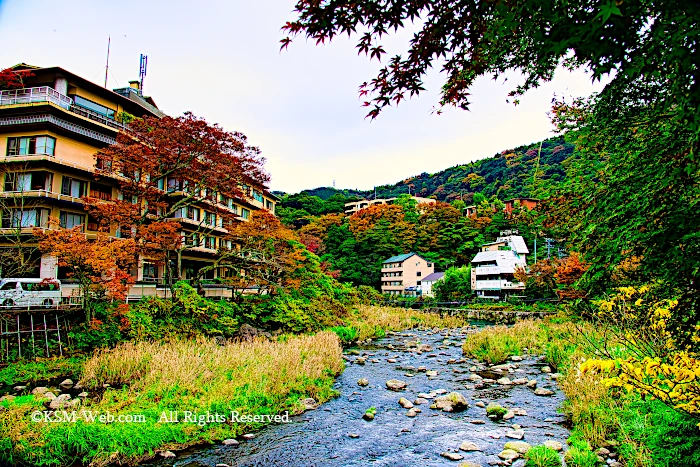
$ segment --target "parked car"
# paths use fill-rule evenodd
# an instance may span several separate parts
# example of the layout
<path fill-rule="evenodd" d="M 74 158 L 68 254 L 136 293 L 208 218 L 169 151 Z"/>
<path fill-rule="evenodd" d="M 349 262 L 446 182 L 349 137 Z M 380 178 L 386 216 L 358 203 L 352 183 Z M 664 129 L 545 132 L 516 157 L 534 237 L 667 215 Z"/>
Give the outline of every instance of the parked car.
<path fill-rule="evenodd" d="M 7 278 L 0 280 L 0 304 L 3 308 L 16 307 L 42 306 L 48 308 L 55 306 L 61 303 L 62 292 L 61 283 L 58 279 L 19 278 Z"/>

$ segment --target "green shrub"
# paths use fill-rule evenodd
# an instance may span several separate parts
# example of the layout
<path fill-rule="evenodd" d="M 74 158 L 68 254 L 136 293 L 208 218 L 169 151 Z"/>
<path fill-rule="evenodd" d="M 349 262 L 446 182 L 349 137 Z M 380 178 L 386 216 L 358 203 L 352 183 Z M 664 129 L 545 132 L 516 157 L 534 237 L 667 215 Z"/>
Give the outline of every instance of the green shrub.
<path fill-rule="evenodd" d="M 566 453 L 565 458 L 568 467 L 595 467 L 597 463 L 597 455 L 591 450 L 591 446 L 581 434 L 575 430 L 574 431 L 568 440 L 570 448 Z"/>
<path fill-rule="evenodd" d="M 357 330 L 351 327 L 345 326 L 338 326 L 330 328 L 340 339 L 344 343 L 349 343 L 354 342 L 357 338 L 358 334 Z"/>
<path fill-rule="evenodd" d="M 541 444 L 540 446 L 535 446 L 528 450 L 525 456 L 527 460 L 525 467 L 561 467 L 561 460 L 558 452 Z"/>
<path fill-rule="evenodd" d="M 487 415 L 495 418 L 499 420 L 503 418 L 504 415 L 508 413 L 508 410 L 504 408 L 498 404 L 494 403 L 490 403 L 486 408 Z"/>
<path fill-rule="evenodd" d="M 648 451 L 647 455 L 652 459 L 654 467 L 674 467 L 678 465 L 678 460 L 682 458 L 684 467 L 700 467 L 700 431 L 696 419 L 668 407 L 659 401 L 644 401 L 640 400 L 631 404 L 621 417 L 622 431 L 636 442 L 646 446 Z M 636 449 L 628 443 L 621 443 L 620 453 L 627 460 L 640 456 Z"/>

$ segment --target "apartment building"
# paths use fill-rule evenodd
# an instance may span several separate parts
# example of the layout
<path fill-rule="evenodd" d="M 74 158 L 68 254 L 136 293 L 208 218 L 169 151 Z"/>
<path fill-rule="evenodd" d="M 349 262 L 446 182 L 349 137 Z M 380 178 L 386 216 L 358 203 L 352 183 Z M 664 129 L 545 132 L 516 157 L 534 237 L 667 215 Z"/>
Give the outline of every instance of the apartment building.
<path fill-rule="evenodd" d="M 373 205 L 393 204 L 397 197 L 392 197 L 392 198 L 368 200 L 362 200 L 354 202 L 345 203 L 345 208 L 344 210 L 345 214 L 350 215 L 361 210 Z M 426 198 L 411 196 L 411 199 L 415 200 L 419 204 L 435 204 L 437 200 L 430 198 Z"/>
<path fill-rule="evenodd" d="M 95 155 L 97 151 L 115 142 L 117 134 L 126 128 L 124 115 L 160 117 L 164 115 L 151 97 L 144 96 L 137 80 L 130 83 L 129 87 L 109 90 L 60 67 L 43 68 L 21 64 L 12 68 L 16 71 L 29 70 L 33 75 L 23 79 L 25 88 L 0 91 L 0 163 L 2 224 L 0 228 L 0 249 L 7 248 L 21 236 L 31 239 L 32 228 L 50 228 L 49 217 L 58 219 L 61 227 L 68 228 L 80 226 L 88 236 L 95 236 L 100 226 L 85 212 L 82 197 L 89 196 L 107 201 L 121 198 L 117 181 L 101 177 L 98 182 L 94 176 Z M 191 244 L 183 256 L 184 277 L 192 277 L 199 268 L 212 261 L 218 247 L 224 246 L 222 237 L 226 232 L 219 216 L 207 210 L 207 202 L 181 209 L 173 218 L 181 223 L 183 237 Z M 263 187 L 244 187 L 249 195 L 236 199 L 216 199 L 218 203 L 234 213 L 237 220 L 245 221 L 253 210 L 264 209 L 273 212 L 278 199 Z M 163 267 L 145 258 L 139 258 L 138 266 L 132 273 L 143 292 L 143 284 L 155 285 L 163 281 Z M 65 279 L 65 272 L 58 268 L 55 258 L 44 255 L 37 257 L 36 268 L 26 274 L 32 277 Z M 184 188 L 179 180 L 164 180 L 162 189 L 175 196 Z M 125 234 L 114 227 L 108 235 L 118 238 Z M 211 278 L 218 276 L 218 271 L 211 271 Z"/>
<path fill-rule="evenodd" d="M 509 296 L 522 294 L 525 289 L 525 284 L 515 280 L 514 275 L 515 269 L 519 267 L 526 268 L 528 249 L 523 238 L 518 235 L 507 235 L 499 237 L 494 242 L 483 245 L 480 252 L 476 255 L 472 261 L 471 283 L 472 289 L 478 297 L 498 300 Z"/>
<path fill-rule="evenodd" d="M 381 289 L 382 293 L 393 295 L 416 295 L 420 294 L 419 288 L 423 279 L 434 272 L 434 264 L 424 259 L 415 253 L 408 253 L 389 258 L 382 263 L 381 276 L 382 284 Z"/>

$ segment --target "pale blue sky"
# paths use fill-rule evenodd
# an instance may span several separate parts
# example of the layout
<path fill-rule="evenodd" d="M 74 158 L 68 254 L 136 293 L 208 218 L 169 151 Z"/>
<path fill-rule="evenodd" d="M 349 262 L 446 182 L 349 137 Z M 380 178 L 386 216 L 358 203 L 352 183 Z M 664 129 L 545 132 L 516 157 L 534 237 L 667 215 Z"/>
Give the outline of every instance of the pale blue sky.
<path fill-rule="evenodd" d="M 546 115 L 553 95 L 585 95 L 597 89 L 583 73 L 559 72 L 554 81 L 526 95 L 518 107 L 506 103 L 506 96 L 513 84 L 482 79 L 473 90 L 473 104 L 471 112 L 450 109 L 440 116 L 430 113 L 437 102 L 442 78 L 437 72 L 426 80 L 427 93 L 386 111 L 375 121 L 367 120 L 356 91 L 359 84 L 372 78 L 379 66 L 355 52 L 355 39 L 342 38 L 330 45 L 318 46 L 299 37 L 285 52 L 279 53 L 280 27 L 292 17 L 293 0 L 201 0 L 197 2 L 173 0 L 0 0 L 0 67 L 23 62 L 40 66 L 58 65 L 102 85 L 108 34 L 112 35 L 109 88 L 122 87 L 138 76 L 139 53 L 148 54 L 149 64 L 144 89 L 167 114 L 178 115 L 188 110 L 230 130 L 240 130 L 263 150 L 272 179 L 271 188 L 291 192 L 335 183 L 338 188 L 370 188 L 424 172 L 433 172 L 551 136 L 552 127 Z M 388 42 L 389 57 L 400 52 L 409 35 L 406 31 Z"/>

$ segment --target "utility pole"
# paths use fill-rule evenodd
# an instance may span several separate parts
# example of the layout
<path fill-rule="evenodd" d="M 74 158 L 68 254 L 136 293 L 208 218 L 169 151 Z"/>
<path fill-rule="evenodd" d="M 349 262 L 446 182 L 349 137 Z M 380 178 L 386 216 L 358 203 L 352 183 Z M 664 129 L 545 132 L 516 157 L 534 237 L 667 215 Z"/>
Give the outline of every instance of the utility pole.
<path fill-rule="evenodd" d="M 547 255 L 547 259 L 550 259 L 551 257 L 551 249 L 553 246 L 553 239 L 549 238 L 546 238 L 545 241 L 546 241 Z"/>

